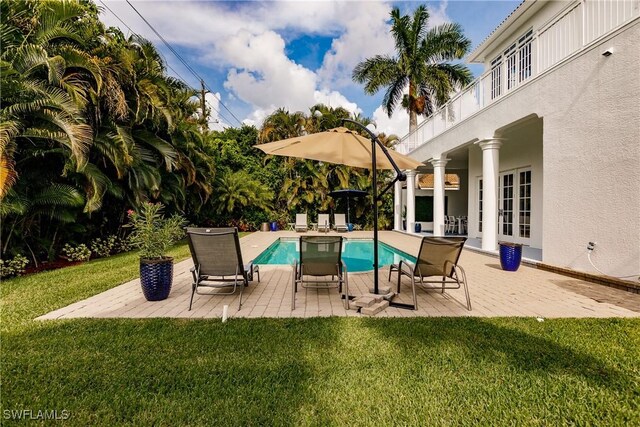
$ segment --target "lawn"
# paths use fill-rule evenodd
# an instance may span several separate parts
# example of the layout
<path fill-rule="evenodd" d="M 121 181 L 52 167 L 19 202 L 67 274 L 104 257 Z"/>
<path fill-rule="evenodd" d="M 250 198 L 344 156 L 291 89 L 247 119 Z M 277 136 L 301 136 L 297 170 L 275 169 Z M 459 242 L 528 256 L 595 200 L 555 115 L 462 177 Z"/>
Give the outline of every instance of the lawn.
<path fill-rule="evenodd" d="M 232 319 L 224 324 L 217 320 L 153 319 L 93 319 L 39 322 L 32 318 L 136 277 L 136 254 L 126 254 L 62 270 L 2 282 L 2 425 L 9 424 L 5 410 L 68 410 L 70 425 L 375 425 L 557 425 L 561 424 L 640 425 L 640 321 L 619 319 L 563 319 L 538 322 L 534 319 L 406 318 Z M 189 255 L 184 244 L 171 251 L 178 259 Z"/>

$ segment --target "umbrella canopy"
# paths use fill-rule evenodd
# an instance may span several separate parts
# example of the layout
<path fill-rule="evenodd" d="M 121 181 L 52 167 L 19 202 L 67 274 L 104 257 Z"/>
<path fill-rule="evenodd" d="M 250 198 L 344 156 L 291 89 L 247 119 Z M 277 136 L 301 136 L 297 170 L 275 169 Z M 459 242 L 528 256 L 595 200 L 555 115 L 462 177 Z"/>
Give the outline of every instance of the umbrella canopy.
<path fill-rule="evenodd" d="M 368 192 L 362 190 L 350 189 L 343 189 L 339 190 L 335 190 L 329 193 L 329 195 L 335 198 L 340 197 L 347 199 L 347 223 L 350 223 L 350 215 L 349 202 L 351 198 L 359 197 L 368 195 Z"/>
<path fill-rule="evenodd" d="M 372 169 L 372 147 L 371 140 L 356 133 L 344 127 L 339 127 L 326 131 L 287 139 L 270 143 L 260 144 L 254 146 L 267 154 L 302 158 L 368 169 Z M 423 164 L 409 157 L 389 149 L 388 152 L 399 168 L 413 170 Z M 379 146 L 376 146 L 376 169 L 393 169 L 393 167 Z"/>
<path fill-rule="evenodd" d="M 350 119 L 343 119 L 343 122 L 353 124 L 369 134 L 368 139 L 344 127 L 335 128 L 327 131 L 254 146 L 267 154 L 301 158 L 368 169 L 372 172 L 373 224 L 373 253 L 374 293 L 378 293 L 379 274 L 378 269 L 378 205 L 379 197 L 377 187 L 377 169 L 394 169 L 397 175 L 382 192 L 383 195 L 397 180 L 406 180 L 406 176 L 402 173 L 401 169 L 417 169 L 422 163 L 385 147 L 372 132 L 360 123 Z"/>

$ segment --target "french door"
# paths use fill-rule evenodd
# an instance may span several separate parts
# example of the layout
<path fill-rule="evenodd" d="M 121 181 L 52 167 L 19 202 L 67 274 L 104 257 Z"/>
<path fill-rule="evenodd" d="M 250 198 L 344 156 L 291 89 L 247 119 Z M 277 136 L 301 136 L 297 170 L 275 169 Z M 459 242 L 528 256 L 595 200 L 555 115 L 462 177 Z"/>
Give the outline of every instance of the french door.
<path fill-rule="evenodd" d="M 531 236 L 532 176 L 530 168 L 524 168 L 501 173 L 499 179 L 498 222 L 498 238 L 502 240 L 518 243 L 528 244 Z"/>

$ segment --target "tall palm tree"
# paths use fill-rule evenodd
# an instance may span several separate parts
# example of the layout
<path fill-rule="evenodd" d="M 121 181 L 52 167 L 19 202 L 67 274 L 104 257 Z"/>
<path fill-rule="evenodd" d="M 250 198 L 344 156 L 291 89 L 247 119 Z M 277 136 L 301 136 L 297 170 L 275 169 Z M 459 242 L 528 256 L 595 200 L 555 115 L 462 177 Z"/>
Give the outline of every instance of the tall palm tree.
<path fill-rule="evenodd" d="M 421 5 L 415 10 L 413 17 L 402 15 L 397 7 L 392 10 L 391 15 L 392 24 L 391 29 L 395 42 L 396 56 L 379 55 L 366 59 L 355 67 L 352 77 L 356 82 L 365 84 L 364 89 L 367 94 L 374 94 L 384 87 L 387 87 L 383 100 L 383 108 L 390 118 L 399 102 L 410 114 L 410 131 L 417 129 L 417 115 L 430 115 L 447 101 L 454 90 L 460 89 L 471 82 L 472 74 L 466 66 L 447 62 L 461 59 L 467 53 L 471 43 L 464 35 L 461 26 L 455 23 L 447 23 L 428 29 L 429 14 L 425 6 Z"/>

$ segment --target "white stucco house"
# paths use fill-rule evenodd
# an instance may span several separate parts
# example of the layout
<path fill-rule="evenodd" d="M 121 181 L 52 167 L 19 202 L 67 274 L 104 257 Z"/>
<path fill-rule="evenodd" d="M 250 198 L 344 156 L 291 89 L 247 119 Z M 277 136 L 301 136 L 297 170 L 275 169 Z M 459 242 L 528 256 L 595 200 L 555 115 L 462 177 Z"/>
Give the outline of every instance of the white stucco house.
<path fill-rule="evenodd" d="M 445 215 L 466 216 L 469 220 L 466 235 L 485 251 L 495 251 L 499 240 L 523 243 L 532 257 L 546 264 L 579 271 L 597 273 L 586 257 L 588 242 L 597 242 L 591 258 L 596 267 L 612 276 L 638 275 L 640 271 L 640 0 L 604 0 L 555 1 L 525 0 L 468 57 L 468 62 L 485 64 L 485 71 L 475 82 L 452 98 L 446 106 L 422 122 L 416 131 L 403 137 L 397 149 L 424 163 L 424 170 L 410 171 L 406 185 L 395 184 L 394 229 L 402 230 L 404 210 L 408 232 L 415 232 L 413 224 L 420 221 L 423 229 L 435 235 L 445 235 Z"/>

